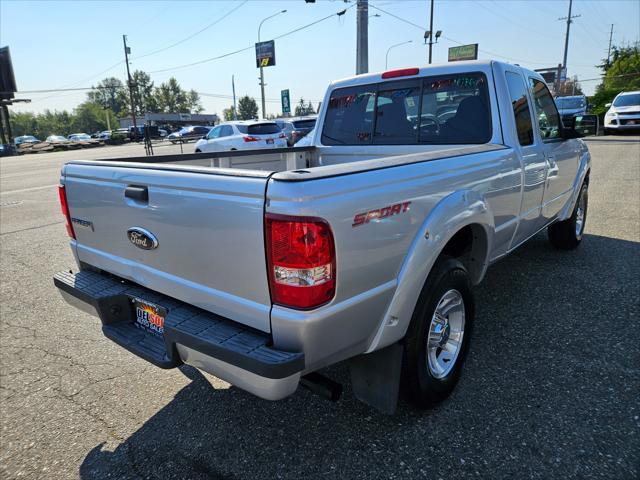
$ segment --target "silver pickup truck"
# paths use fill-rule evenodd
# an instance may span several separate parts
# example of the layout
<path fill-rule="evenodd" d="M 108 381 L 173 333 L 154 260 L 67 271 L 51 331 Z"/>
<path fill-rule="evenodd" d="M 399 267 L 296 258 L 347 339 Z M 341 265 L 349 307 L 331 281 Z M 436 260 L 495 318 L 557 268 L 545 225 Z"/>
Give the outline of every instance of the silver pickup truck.
<path fill-rule="evenodd" d="M 496 61 L 473 61 L 368 74 L 334 82 L 327 89 L 310 148 L 67 162 L 61 173 L 60 199 L 78 271 L 55 274 L 54 283 L 68 302 L 100 317 L 104 334 L 129 351 L 164 369 L 190 364 L 265 399 L 278 400 L 293 394 L 300 383 L 336 399 L 340 387 L 317 370 L 348 359 L 354 396 L 385 412 L 394 412 L 400 390 L 418 407 L 429 407 L 446 398 L 456 385 L 471 338 L 474 313 L 472 286 L 482 281 L 488 267 L 546 227 L 552 245 L 566 250 L 579 246 L 587 214 L 590 156 L 581 136 L 588 128 L 562 124 L 553 99 L 540 74 Z"/>

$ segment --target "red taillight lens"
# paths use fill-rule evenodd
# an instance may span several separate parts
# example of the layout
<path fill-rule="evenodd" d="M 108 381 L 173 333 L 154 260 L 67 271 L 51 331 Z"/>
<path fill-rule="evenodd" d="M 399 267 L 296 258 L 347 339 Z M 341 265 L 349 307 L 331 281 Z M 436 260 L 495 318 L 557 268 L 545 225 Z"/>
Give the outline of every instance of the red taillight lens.
<path fill-rule="evenodd" d="M 327 222 L 321 219 L 306 217 L 295 217 L 267 214 L 266 221 L 267 257 L 272 300 L 276 304 L 298 309 L 311 309 L 327 303 L 335 296 L 336 272 L 335 252 L 333 235 Z"/>
<path fill-rule="evenodd" d="M 252 142 L 259 141 L 260 139 L 256 137 L 250 136 L 244 136 L 243 138 L 244 142 Z"/>
<path fill-rule="evenodd" d="M 62 212 L 65 217 L 66 221 L 66 227 L 69 237 L 75 239 L 75 235 L 72 224 L 66 197 L 66 193 L 65 186 L 60 185 L 58 189 L 59 194 L 59 198 Z"/>

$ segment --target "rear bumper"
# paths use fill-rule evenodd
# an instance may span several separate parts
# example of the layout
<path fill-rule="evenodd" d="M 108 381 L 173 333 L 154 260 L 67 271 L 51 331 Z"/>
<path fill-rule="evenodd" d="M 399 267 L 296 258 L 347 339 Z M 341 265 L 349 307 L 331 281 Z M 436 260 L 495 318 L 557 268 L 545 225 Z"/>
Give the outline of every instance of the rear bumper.
<path fill-rule="evenodd" d="M 303 353 L 282 351 L 272 348 L 270 335 L 179 301 L 108 274 L 89 271 L 83 271 L 76 273 L 62 272 L 54 275 L 54 283 L 68 303 L 88 313 L 96 315 L 101 319 L 104 335 L 136 355 L 162 368 L 174 368 L 184 363 L 192 365 L 265 399 L 274 400 L 284 398 L 296 390 L 305 361 Z M 132 301 L 134 297 L 164 307 L 167 312 L 162 336 L 146 332 L 134 324 L 135 314 Z"/>

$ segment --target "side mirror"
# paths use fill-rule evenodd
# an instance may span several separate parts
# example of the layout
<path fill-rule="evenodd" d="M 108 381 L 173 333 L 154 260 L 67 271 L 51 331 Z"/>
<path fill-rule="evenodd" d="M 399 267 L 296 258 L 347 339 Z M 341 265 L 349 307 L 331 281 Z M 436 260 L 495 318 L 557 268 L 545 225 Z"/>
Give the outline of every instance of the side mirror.
<path fill-rule="evenodd" d="M 610 108 L 612 105 L 612 103 L 606 103 L 605 106 L 605 108 Z"/>
<path fill-rule="evenodd" d="M 574 122 L 573 129 L 579 137 L 593 136 L 597 135 L 599 123 L 599 119 L 597 115 L 587 114 L 574 117 Z"/>

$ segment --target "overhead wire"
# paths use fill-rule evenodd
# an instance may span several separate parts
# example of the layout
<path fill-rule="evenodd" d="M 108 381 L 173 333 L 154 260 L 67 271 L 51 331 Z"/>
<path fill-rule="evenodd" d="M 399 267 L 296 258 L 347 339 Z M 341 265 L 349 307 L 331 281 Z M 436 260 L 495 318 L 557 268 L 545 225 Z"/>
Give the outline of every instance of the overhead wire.
<path fill-rule="evenodd" d="M 222 54 L 193 62 L 188 63 L 167 68 L 149 71 L 148 73 L 151 74 L 177 70 L 211 62 L 217 60 L 241 53 L 255 48 L 254 44 L 246 47 Z M 313 26 L 335 16 L 339 17 L 345 14 L 347 10 L 352 8 L 356 5 L 352 5 L 338 12 L 333 13 L 315 21 L 292 30 L 280 35 L 273 37 L 274 40 L 282 38 Z"/>
<path fill-rule="evenodd" d="M 153 51 L 132 58 L 132 60 L 140 59 L 154 55 L 175 47 L 191 39 L 200 34 L 219 23 L 228 17 L 248 2 L 248 0 L 245 0 L 227 12 L 221 17 L 210 23 L 204 27 L 190 35 L 180 40 L 169 45 Z"/>

